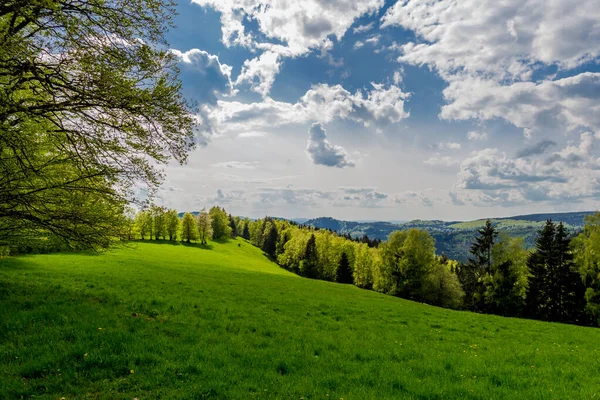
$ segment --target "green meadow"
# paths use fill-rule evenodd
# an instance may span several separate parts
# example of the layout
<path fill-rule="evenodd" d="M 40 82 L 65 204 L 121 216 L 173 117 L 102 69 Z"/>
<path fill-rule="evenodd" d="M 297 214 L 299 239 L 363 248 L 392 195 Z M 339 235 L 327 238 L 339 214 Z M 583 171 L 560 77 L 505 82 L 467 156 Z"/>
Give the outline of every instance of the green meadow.
<path fill-rule="evenodd" d="M 600 333 L 598 329 L 453 311 L 417 303 L 345 285 L 299 278 L 269 261 L 260 250 L 240 239 L 208 246 L 139 242 L 100 254 L 61 254 L 12 257 L 0 260 L 0 399 L 277 399 L 577 399 L 600 398 Z"/>

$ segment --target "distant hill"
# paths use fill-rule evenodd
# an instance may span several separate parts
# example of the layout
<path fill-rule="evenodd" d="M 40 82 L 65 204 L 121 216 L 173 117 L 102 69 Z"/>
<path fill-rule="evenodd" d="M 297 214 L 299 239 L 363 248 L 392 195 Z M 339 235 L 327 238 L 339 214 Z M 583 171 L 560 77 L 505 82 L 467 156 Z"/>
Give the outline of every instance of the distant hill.
<path fill-rule="evenodd" d="M 342 234 L 349 234 L 354 237 L 361 237 L 366 234 L 371 238 L 385 240 L 391 232 L 398 230 L 406 230 L 412 228 L 426 229 L 436 240 L 436 247 L 438 254 L 444 254 L 451 258 L 462 261 L 466 261 L 471 243 L 476 234 L 476 230 L 483 226 L 485 219 L 470 221 L 415 220 L 403 223 L 395 223 L 382 221 L 378 222 L 365 222 L 343 221 L 328 217 L 306 220 L 304 224 L 324 229 L 330 229 Z M 548 218 L 556 222 L 563 222 L 571 233 L 575 233 L 583 228 L 585 216 L 592 214 L 594 212 L 583 212 L 535 214 L 491 219 L 499 231 L 507 233 L 510 237 L 523 237 L 528 248 L 533 247 L 537 233 Z"/>

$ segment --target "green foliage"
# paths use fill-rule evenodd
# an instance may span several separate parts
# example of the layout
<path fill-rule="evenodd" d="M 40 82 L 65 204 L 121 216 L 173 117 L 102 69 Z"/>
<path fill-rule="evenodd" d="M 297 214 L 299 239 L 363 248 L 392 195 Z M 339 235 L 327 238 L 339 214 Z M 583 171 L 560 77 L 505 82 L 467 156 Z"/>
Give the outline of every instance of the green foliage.
<path fill-rule="evenodd" d="M 391 234 L 387 243 L 382 247 L 381 252 L 383 263 L 383 279 L 385 283 L 379 286 L 383 288 L 385 292 L 407 298 L 418 300 L 423 298 L 422 284 L 425 277 L 433 270 L 435 259 L 435 242 L 427 231 L 412 228 L 407 231 L 396 231 Z"/>
<path fill-rule="evenodd" d="M 212 238 L 216 240 L 225 240 L 230 238 L 231 236 L 232 229 L 229 225 L 229 219 L 227 214 L 224 209 L 215 206 L 211 208 L 209 212 L 211 221 L 212 229 Z"/>
<path fill-rule="evenodd" d="M 239 239 L 226 243 L 212 242 L 210 250 L 198 246 L 140 242 L 99 255 L 65 254 L 12 257 L 0 260 L 0 366 L 1 375 L 0 398 L 83 399 L 107 398 L 214 399 L 272 398 L 277 399 L 486 399 L 591 399 L 598 396 L 598 329 L 446 310 L 336 283 L 302 279 L 270 262 L 258 249 Z"/>
<path fill-rule="evenodd" d="M 494 246 L 492 250 L 492 258 L 493 262 L 491 268 L 483 277 L 485 303 L 489 312 L 509 316 L 516 316 L 521 315 L 525 304 L 525 300 L 528 288 L 529 271 L 527 265 L 527 261 L 529 252 L 525 249 L 523 239 L 515 239 L 511 238 L 506 235 L 501 235 L 500 239 Z"/>
<path fill-rule="evenodd" d="M 170 241 L 177 241 L 177 235 L 180 229 L 181 222 L 178 216 L 178 212 L 172 209 L 167 211 L 165 216 L 166 224 L 166 231 Z"/>
<path fill-rule="evenodd" d="M 582 233 L 573 240 L 574 259 L 580 275 L 586 287 L 585 297 L 586 301 L 586 311 L 596 323 L 600 323 L 600 212 L 596 214 L 586 217 L 586 224 Z"/>
<path fill-rule="evenodd" d="M 214 238 L 214 225 L 213 214 L 221 218 L 221 211 L 212 213 L 207 212 L 206 209 L 202 209 L 200 213 L 196 217 L 196 222 L 199 241 L 200 239 L 201 244 L 206 245 L 210 239 Z M 222 229 L 222 219 L 217 226 Z M 221 234 L 225 234 L 223 230 L 221 230 Z"/>
<path fill-rule="evenodd" d="M 353 271 L 353 278 L 355 285 L 361 288 L 370 289 L 373 287 L 373 281 L 374 267 L 375 259 L 378 255 L 374 249 L 370 249 L 366 244 L 361 244 L 357 246 L 354 266 Z"/>
<path fill-rule="evenodd" d="M 229 221 L 229 226 L 231 229 L 231 237 L 233 238 L 237 237 L 238 233 L 237 229 L 237 225 L 235 219 L 229 213 L 228 217 Z"/>
<path fill-rule="evenodd" d="M 196 221 L 194 216 L 189 212 L 184 214 L 181 225 L 181 234 L 180 236 L 182 241 L 189 243 L 198 239 L 198 229 L 196 225 Z"/>
<path fill-rule="evenodd" d="M 455 266 L 456 261 L 444 261 L 439 260 L 431 271 L 425 278 L 423 284 L 423 298 L 427 303 L 447 308 L 460 309 L 463 303 L 464 293 L 457 276 L 453 270 L 453 266 Z"/>
<path fill-rule="evenodd" d="M 263 243 L 263 251 L 272 258 L 276 256 L 277 243 L 278 237 L 278 232 L 276 224 L 272 222 L 268 222 L 265 228 L 266 231 L 264 235 L 265 239 Z"/>
<path fill-rule="evenodd" d="M 305 277 L 314 279 L 318 278 L 318 257 L 316 245 L 316 239 L 314 234 L 311 235 L 307 242 L 303 258 L 300 264 L 300 270 L 301 274 Z"/>
<path fill-rule="evenodd" d="M 104 1 L 40 0 L 22 1 L 8 0 L 0 7 L 0 241 L 18 242 L 39 239 L 59 238 L 71 248 L 104 248 L 113 243 L 113 237 L 122 235 L 124 206 L 129 202 L 141 202 L 136 196 L 141 185 L 152 194 L 162 179 L 160 167 L 173 159 L 183 163 L 193 142 L 193 121 L 190 111 L 179 93 L 180 85 L 176 72 L 176 57 L 169 49 L 164 40 L 175 5 L 167 0 Z"/>

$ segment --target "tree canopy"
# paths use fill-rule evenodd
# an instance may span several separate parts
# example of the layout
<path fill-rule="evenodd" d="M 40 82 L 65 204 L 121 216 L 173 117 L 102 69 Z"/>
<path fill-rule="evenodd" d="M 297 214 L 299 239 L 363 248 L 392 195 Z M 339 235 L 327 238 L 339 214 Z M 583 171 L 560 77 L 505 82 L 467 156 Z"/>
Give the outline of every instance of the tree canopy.
<path fill-rule="evenodd" d="M 189 108 L 181 96 L 175 57 L 166 46 L 165 35 L 175 10 L 175 3 L 169 0 L 7 0 L 0 5 L 0 240 L 8 240 L 14 236 L 49 234 L 59 237 L 72 246 L 106 247 L 123 221 L 120 217 L 127 202 L 143 202 L 146 193 L 152 193 L 162 179 L 160 165 L 172 160 L 184 162 L 193 143 L 193 120 Z"/>

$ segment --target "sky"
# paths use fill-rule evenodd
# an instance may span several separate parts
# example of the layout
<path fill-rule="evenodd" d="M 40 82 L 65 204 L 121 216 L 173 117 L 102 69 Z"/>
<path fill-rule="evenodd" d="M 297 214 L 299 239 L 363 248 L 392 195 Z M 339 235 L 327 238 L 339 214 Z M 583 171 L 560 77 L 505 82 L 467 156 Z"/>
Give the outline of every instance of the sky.
<path fill-rule="evenodd" d="M 171 49 L 178 57 L 184 96 L 194 104 L 197 144 L 186 165 L 170 164 L 165 168 L 165 180 L 156 202 L 185 212 L 219 204 L 235 215 L 258 217 L 267 215 L 291 218 L 328 216 L 348 220 L 401 220 L 424 219 L 462 220 L 533 213 L 600 209 L 600 8 L 596 0 L 361 0 L 180 0 L 174 28 L 166 35 Z"/>

